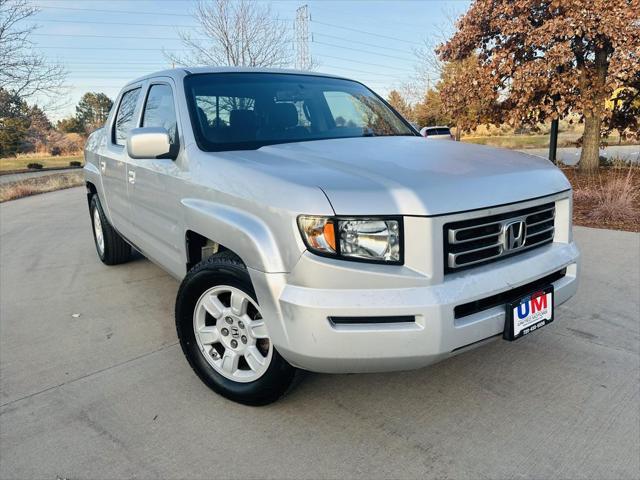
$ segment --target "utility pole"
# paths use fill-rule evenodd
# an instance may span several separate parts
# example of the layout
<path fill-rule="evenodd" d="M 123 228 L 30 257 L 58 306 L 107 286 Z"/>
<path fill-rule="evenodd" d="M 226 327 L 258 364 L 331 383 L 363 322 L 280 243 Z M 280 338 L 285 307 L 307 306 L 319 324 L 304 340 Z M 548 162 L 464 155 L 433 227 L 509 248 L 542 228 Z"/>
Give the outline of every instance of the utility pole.
<path fill-rule="evenodd" d="M 559 112 L 555 111 L 556 115 L 558 115 L 555 119 L 552 119 L 550 134 L 549 153 L 548 157 L 550 161 L 554 164 L 556 164 L 557 158 L 557 144 L 559 128 L 559 116 Z M 555 94 L 552 96 L 554 109 L 555 110 L 556 103 L 560 98 L 560 94 Z M 562 74 L 564 70 L 563 66 L 558 66 L 557 71 L 558 75 Z"/>
<path fill-rule="evenodd" d="M 559 119 L 552 119 L 550 134 L 549 155 L 549 159 L 552 163 L 556 164 L 557 150 L 557 143 L 558 135 Z"/>
<path fill-rule="evenodd" d="M 310 70 L 312 66 L 312 60 L 309 45 L 310 38 L 309 27 L 309 23 L 311 19 L 308 6 L 306 4 L 296 9 L 296 18 L 294 27 L 295 37 L 296 60 L 295 65 L 296 69 L 305 70 Z"/>

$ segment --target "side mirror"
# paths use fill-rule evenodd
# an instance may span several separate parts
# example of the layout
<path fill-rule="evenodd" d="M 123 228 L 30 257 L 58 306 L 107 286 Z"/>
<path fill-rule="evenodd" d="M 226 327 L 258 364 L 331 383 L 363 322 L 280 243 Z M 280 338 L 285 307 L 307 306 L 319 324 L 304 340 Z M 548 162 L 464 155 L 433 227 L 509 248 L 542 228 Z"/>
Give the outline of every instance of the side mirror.
<path fill-rule="evenodd" d="M 166 158 L 175 159 L 176 155 L 175 148 L 171 145 L 168 131 L 162 127 L 144 127 L 142 128 L 134 128 L 129 133 L 127 141 L 127 151 L 129 156 L 136 159 L 147 159 Z"/>

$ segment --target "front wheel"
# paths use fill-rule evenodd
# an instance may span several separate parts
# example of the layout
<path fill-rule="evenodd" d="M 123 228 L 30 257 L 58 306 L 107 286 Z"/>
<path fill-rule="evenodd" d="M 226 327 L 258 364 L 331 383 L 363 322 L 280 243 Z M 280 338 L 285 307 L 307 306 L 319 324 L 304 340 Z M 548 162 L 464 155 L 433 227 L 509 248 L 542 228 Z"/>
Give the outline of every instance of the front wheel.
<path fill-rule="evenodd" d="M 181 284 L 176 302 L 176 327 L 183 351 L 193 369 L 206 385 L 218 393 L 234 401 L 249 405 L 264 405 L 273 402 L 283 395 L 292 383 L 296 370 L 281 357 L 273 345 L 246 268 L 239 258 L 228 251 L 213 256 L 195 266 L 187 275 Z"/>

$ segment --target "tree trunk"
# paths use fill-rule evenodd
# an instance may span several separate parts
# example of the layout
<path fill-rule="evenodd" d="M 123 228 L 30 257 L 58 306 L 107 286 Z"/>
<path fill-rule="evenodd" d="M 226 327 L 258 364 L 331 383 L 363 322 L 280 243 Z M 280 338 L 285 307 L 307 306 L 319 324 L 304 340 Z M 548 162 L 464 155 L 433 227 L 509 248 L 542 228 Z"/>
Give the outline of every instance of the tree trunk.
<path fill-rule="evenodd" d="M 600 138 L 601 116 L 597 113 L 585 116 L 585 123 L 583 137 L 581 154 L 579 164 L 580 171 L 584 173 L 593 173 L 597 171 L 599 166 L 599 152 Z"/>
<path fill-rule="evenodd" d="M 601 137 L 601 126 L 603 118 L 604 106 L 607 96 L 604 89 L 606 82 L 609 65 L 608 55 L 613 53 L 613 48 L 609 45 L 603 48 L 597 48 L 595 52 L 595 69 L 596 77 L 591 89 L 594 93 L 593 104 L 591 108 L 585 112 L 585 124 L 583 136 L 582 148 L 579 166 L 580 171 L 584 173 L 593 173 L 597 171 L 599 166 L 599 148 Z"/>

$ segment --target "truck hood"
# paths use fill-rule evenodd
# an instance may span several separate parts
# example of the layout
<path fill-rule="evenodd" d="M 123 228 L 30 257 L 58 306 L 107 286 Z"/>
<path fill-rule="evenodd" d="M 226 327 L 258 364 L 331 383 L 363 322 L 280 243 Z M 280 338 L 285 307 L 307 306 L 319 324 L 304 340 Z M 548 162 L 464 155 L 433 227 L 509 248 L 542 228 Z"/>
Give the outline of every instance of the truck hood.
<path fill-rule="evenodd" d="M 313 141 L 267 146 L 255 151 L 226 152 L 226 155 L 240 156 L 257 167 L 292 183 L 318 186 L 325 192 L 336 214 L 345 215 L 438 215 L 500 205 L 553 194 L 571 188 L 567 179 L 552 163 L 543 158 L 514 151 L 458 142 L 430 142 L 420 137 L 364 137 Z"/>

